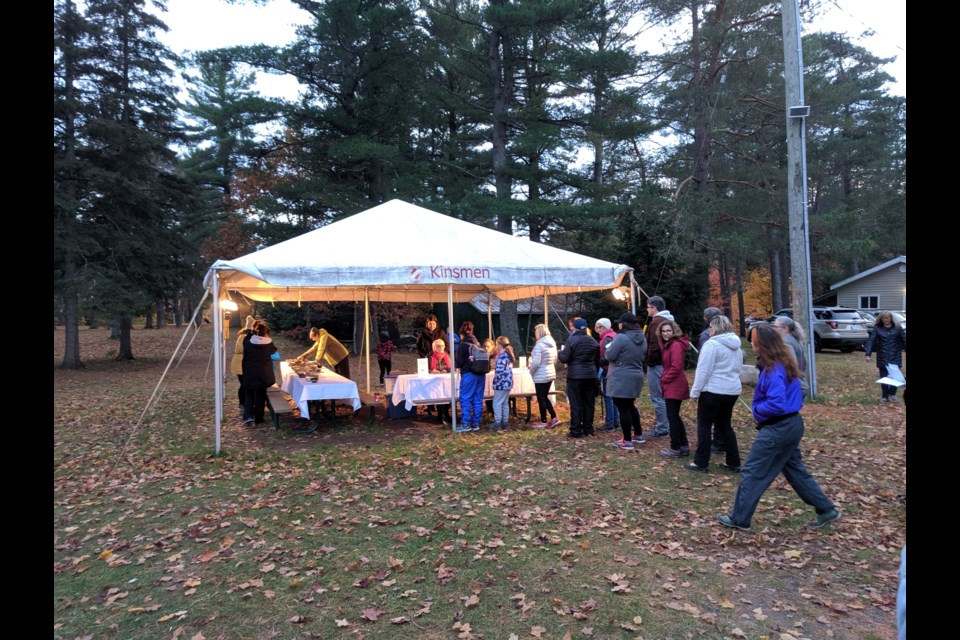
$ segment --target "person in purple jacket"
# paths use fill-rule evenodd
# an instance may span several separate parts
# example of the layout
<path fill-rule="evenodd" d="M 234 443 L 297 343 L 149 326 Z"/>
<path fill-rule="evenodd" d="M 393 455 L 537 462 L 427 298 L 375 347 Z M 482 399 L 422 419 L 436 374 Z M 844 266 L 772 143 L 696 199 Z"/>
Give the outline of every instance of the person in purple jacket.
<path fill-rule="evenodd" d="M 838 519 L 841 514 L 807 470 L 802 460 L 799 444 L 804 432 L 804 422 L 799 412 L 803 405 L 799 368 L 790 348 L 771 324 L 766 322 L 757 325 L 752 334 L 752 346 L 757 355 L 757 363 L 760 373 L 752 405 L 752 413 L 757 424 L 758 434 L 741 469 L 741 477 L 731 514 L 717 516 L 723 526 L 746 530 L 750 529 L 752 517 L 762 495 L 781 471 L 802 500 L 815 508 L 817 516 L 809 525 L 818 528 Z"/>

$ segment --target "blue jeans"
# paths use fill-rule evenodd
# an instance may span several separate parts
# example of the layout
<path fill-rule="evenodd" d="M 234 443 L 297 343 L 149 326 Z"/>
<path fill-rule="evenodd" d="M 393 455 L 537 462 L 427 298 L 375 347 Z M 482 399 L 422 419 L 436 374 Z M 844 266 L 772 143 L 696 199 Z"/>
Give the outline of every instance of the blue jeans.
<path fill-rule="evenodd" d="M 662 364 L 654 366 L 648 366 L 648 388 L 655 415 L 655 423 L 652 432 L 660 434 L 665 434 L 669 432 L 669 424 L 666 409 L 666 404 L 662 394 L 661 379 L 663 368 Z"/>
<path fill-rule="evenodd" d="M 601 370 L 601 382 L 603 395 L 604 409 L 604 426 L 620 426 L 619 412 L 611 396 L 607 392 L 607 372 Z"/>
<path fill-rule="evenodd" d="M 497 424 L 509 422 L 510 410 L 509 395 L 510 389 L 494 390 L 493 405 L 494 423 Z"/>
<path fill-rule="evenodd" d="M 737 490 L 733 510 L 730 517 L 738 524 L 749 526 L 755 510 L 762 495 L 778 475 L 782 472 L 793 489 L 804 502 L 814 507 L 818 515 L 834 509 L 834 504 L 829 500 L 803 463 L 799 447 L 804 431 L 803 420 L 799 413 L 761 428 L 742 467 L 740 483 Z"/>
<path fill-rule="evenodd" d="M 459 391 L 462 415 L 462 426 L 480 426 L 483 410 L 483 398 L 485 383 L 485 376 L 468 372 L 462 372 Z"/>

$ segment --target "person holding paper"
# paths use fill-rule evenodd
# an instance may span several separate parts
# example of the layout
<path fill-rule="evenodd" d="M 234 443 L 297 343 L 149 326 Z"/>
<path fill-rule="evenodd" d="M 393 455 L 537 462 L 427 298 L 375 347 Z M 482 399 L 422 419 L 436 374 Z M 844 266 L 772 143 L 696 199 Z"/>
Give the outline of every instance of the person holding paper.
<path fill-rule="evenodd" d="M 889 374 L 887 364 L 895 364 L 898 368 L 902 366 L 902 353 L 906 348 L 906 334 L 904 329 L 898 324 L 889 311 L 881 311 L 876 318 L 876 325 L 865 346 L 865 357 L 869 360 L 872 353 L 876 352 L 876 364 L 881 378 L 887 377 Z M 899 401 L 896 394 L 898 388 L 893 385 L 881 384 L 882 403 Z"/>

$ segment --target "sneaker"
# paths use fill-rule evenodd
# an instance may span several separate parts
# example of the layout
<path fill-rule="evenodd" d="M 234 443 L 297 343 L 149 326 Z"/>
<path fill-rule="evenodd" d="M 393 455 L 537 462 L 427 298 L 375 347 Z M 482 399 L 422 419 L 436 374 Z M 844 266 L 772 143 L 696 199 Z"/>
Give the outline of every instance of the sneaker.
<path fill-rule="evenodd" d="M 899 401 L 899 397 L 894 395 L 889 397 L 889 402 L 898 403 Z"/>
<path fill-rule="evenodd" d="M 468 425 L 459 425 L 455 427 L 455 432 L 460 433 L 468 432 L 472 430 L 472 428 Z"/>
<path fill-rule="evenodd" d="M 738 466 L 729 465 L 723 462 L 719 463 L 718 462 L 718 466 L 727 470 L 733 473 L 740 473 L 742 467 Z"/>
<path fill-rule="evenodd" d="M 604 432 L 608 432 L 616 430 L 620 429 L 619 428 L 619 427 L 611 423 L 612 424 L 605 424 L 602 426 L 598 428 L 598 431 Z"/>
<path fill-rule="evenodd" d="M 678 449 L 668 448 L 659 452 L 660 455 L 668 457 L 689 457 L 689 449 L 682 448 Z"/>
<path fill-rule="evenodd" d="M 636 445 L 644 444 L 647 441 L 640 435 L 634 435 L 632 438 L 632 442 Z"/>
<path fill-rule="evenodd" d="M 561 420 L 557 417 L 558 418 L 554 418 L 547 423 L 546 424 L 546 428 L 552 428 L 557 426 L 561 424 Z"/>
<path fill-rule="evenodd" d="M 724 515 L 719 515 L 717 518 L 719 522 L 725 526 L 742 530 L 747 531 L 751 529 L 750 525 L 745 525 L 735 522 L 730 516 Z"/>
<path fill-rule="evenodd" d="M 694 462 L 690 462 L 686 464 L 683 467 L 689 470 L 698 472 L 703 473 L 708 473 L 708 467 L 702 467 L 698 465 Z"/>
<path fill-rule="evenodd" d="M 840 518 L 841 514 L 838 510 L 834 508 L 827 512 L 820 514 L 818 514 L 816 519 L 809 522 L 809 526 L 816 528 L 820 528 L 831 522 L 832 522 Z"/>
<path fill-rule="evenodd" d="M 253 417 L 248 417 L 243 419 L 243 424 L 245 425 L 249 425 L 254 424 L 255 421 Z"/>
<path fill-rule="evenodd" d="M 888 402 L 888 398 L 886 397 L 882 397 L 880 401 L 882 402 L 880 403 L 884 403 Z"/>
<path fill-rule="evenodd" d="M 576 439 L 585 437 L 583 436 L 585 435 L 581 432 L 574 432 L 570 431 L 572 432 L 568 432 L 567 437 Z"/>
<path fill-rule="evenodd" d="M 473 424 L 471 428 L 472 431 L 479 431 L 481 427 L 480 428 L 480 424 Z"/>
<path fill-rule="evenodd" d="M 628 441 L 621 439 L 609 442 L 609 446 L 613 446 L 619 449 L 632 451 L 634 448 L 634 444 L 632 441 Z"/>
<path fill-rule="evenodd" d="M 649 432 L 648 437 L 655 438 L 660 438 L 669 436 L 669 431 L 654 431 L 650 433 Z"/>
<path fill-rule="evenodd" d="M 548 428 L 548 423 L 544 422 L 535 422 L 530 425 L 531 428 L 536 429 L 544 429 Z"/>

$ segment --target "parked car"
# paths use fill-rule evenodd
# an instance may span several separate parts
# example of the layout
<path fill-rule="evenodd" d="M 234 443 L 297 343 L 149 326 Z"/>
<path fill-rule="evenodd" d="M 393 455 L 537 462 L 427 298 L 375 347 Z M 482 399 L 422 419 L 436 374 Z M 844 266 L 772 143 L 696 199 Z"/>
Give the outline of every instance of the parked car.
<path fill-rule="evenodd" d="M 870 322 L 864 318 L 858 310 L 841 307 L 813 307 L 814 319 L 814 343 L 815 351 L 819 352 L 824 348 L 838 349 L 843 352 L 851 352 L 859 348 L 863 348 L 869 336 Z M 791 308 L 784 308 L 775 313 L 766 321 L 771 322 L 775 320 L 777 316 L 785 316 L 793 319 L 793 312 Z M 753 324 L 748 329 L 747 335 L 750 340 Z"/>

